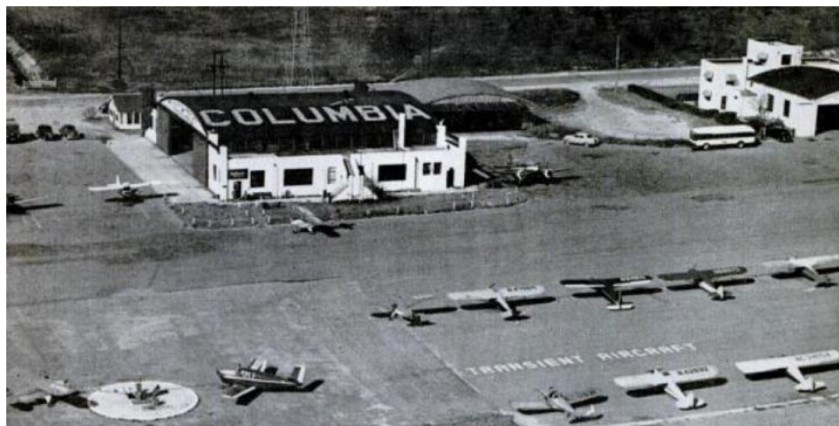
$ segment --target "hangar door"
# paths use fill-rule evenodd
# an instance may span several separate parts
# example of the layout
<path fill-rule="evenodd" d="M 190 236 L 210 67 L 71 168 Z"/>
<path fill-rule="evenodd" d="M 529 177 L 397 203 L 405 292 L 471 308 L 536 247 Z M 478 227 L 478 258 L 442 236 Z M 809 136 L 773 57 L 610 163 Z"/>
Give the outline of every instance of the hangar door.
<path fill-rule="evenodd" d="M 831 130 L 839 129 L 839 105 L 824 105 L 818 107 L 816 127 L 816 134 L 817 134 Z"/>

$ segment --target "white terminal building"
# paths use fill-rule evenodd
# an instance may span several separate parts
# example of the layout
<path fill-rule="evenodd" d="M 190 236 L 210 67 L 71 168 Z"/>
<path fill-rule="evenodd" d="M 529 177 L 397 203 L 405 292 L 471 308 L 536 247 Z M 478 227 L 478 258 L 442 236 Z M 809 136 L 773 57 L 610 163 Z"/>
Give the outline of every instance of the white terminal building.
<path fill-rule="evenodd" d="M 808 137 L 830 130 L 839 129 L 839 60 L 826 58 L 805 58 L 803 46 L 788 44 L 776 41 L 761 41 L 748 39 L 746 57 L 733 59 L 702 59 L 701 64 L 698 107 L 702 109 L 736 113 L 742 119 L 757 117 L 781 120 L 786 127 L 793 128 L 797 137 Z"/>
<path fill-rule="evenodd" d="M 447 135 L 446 126 L 423 110 L 419 101 L 404 93 L 392 91 L 331 92 L 211 95 L 207 94 L 160 94 L 151 115 L 152 127 L 145 132 L 166 153 L 188 159 L 194 175 L 223 201 L 250 197 L 315 198 L 337 201 L 371 199 L 382 193 L 428 193 L 463 188 L 466 169 L 466 139 Z"/>

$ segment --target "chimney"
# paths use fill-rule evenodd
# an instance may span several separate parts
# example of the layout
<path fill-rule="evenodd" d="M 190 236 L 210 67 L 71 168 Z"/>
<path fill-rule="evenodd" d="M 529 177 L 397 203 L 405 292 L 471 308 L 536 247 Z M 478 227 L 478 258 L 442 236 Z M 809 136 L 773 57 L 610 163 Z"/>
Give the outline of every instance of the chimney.
<path fill-rule="evenodd" d="M 442 119 L 436 126 L 436 148 L 444 148 L 447 146 L 446 139 L 446 127 Z"/>
<path fill-rule="evenodd" d="M 405 150 L 405 141 L 406 121 L 406 117 L 404 113 L 400 113 L 398 116 L 398 131 L 396 145 L 396 149 L 401 150 Z"/>

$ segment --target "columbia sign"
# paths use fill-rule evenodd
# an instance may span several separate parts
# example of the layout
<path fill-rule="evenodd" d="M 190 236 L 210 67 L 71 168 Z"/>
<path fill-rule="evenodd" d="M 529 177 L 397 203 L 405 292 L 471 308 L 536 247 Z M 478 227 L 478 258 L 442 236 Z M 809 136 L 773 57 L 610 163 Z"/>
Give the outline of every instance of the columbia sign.
<path fill-rule="evenodd" d="M 235 123 L 242 126 L 283 125 L 331 123 L 362 122 L 381 122 L 390 119 L 398 120 L 399 113 L 404 113 L 407 121 L 419 117 L 430 121 L 430 116 L 418 108 L 410 104 L 405 104 L 401 111 L 396 107 L 389 105 L 355 105 L 292 107 L 289 114 L 279 114 L 268 108 L 238 108 L 229 110 L 211 109 L 202 110 L 198 113 L 206 125 L 212 127 L 227 127 Z"/>

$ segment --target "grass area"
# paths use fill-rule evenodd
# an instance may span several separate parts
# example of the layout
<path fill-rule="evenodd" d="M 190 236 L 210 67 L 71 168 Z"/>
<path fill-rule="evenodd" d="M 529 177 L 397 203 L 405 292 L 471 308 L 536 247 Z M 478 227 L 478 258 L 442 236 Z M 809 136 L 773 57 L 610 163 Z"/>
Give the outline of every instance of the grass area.
<path fill-rule="evenodd" d="M 574 104 L 580 100 L 580 94 L 573 90 L 559 88 L 561 89 L 554 89 L 538 90 L 515 92 L 518 96 L 545 107 L 554 108 L 568 107 Z"/>

